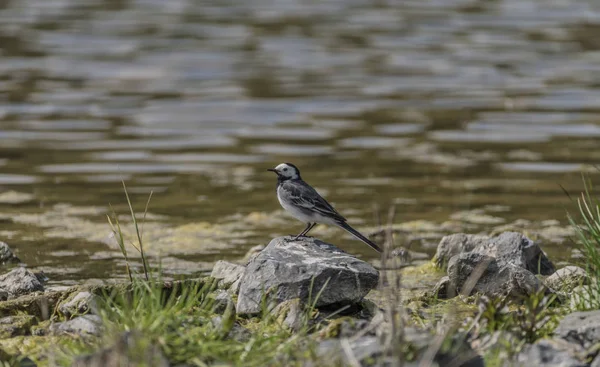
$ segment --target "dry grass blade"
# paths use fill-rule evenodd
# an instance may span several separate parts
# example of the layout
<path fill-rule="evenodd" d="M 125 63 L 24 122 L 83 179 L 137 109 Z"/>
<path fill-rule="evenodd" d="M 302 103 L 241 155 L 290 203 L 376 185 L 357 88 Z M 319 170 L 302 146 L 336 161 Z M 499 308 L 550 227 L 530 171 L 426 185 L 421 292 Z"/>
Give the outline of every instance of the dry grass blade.
<path fill-rule="evenodd" d="M 355 367 L 361 367 L 360 361 L 357 359 L 353 352 L 349 342 L 348 343 L 348 339 L 344 338 L 340 340 L 340 344 L 344 353 L 346 357 L 346 361 L 348 362 L 350 366 Z"/>
<path fill-rule="evenodd" d="M 479 280 L 484 273 L 487 269 L 492 260 L 493 259 L 486 259 L 477 265 L 473 270 L 465 282 L 461 290 L 461 294 L 464 296 L 469 296 Z"/>
<path fill-rule="evenodd" d="M 141 234 L 133 207 L 124 181 L 122 181 L 123 186 L 128 204 L 138 240 L 140 255 L 141 255 L 144 271 L 144 273 L 146 280 L 149 280 L 149 274 L 147 262 L 143 247 L 143 242 Z M 145 213 L 144 216 L 145 218 Z"/>
<path fill-rule="evenodd" d="M 116 224 L 116 228 L 108 214 L 107 219 L 121 252 L 123 254 L 125 261 L 126 271 L 131 283 L 133 280 L 127 250 L 125 245 L 125 241 L 123 233 L 116 213 L 111 205 L 109 205 L 113 215 Z"/>
<path fill-rule="evenodd" d="M 145 226 L 146 218 L 149 206 L 153 193 L 152 189 L 147 200 L 145 207 L 143 217 L 141 232 L 140 238 L 143 238 L 144 226 Z"/>

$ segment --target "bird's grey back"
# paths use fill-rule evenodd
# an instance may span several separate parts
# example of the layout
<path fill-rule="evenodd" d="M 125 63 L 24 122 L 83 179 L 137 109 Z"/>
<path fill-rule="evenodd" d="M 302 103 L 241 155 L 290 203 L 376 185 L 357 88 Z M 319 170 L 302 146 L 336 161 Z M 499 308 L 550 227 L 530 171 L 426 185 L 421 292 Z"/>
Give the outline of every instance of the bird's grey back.
<path fill-rule="evenodd" d="M 288 180 L 283 182 L 279 185 L 281 189 L 279 193 L 282 197 L 282 199 L 287 200 L 299 206 L 307 206 L 312 205 L 313 209 L 336 220 L 343 222 L 347 220 L 335 210 L 332 205 L 327 202 L 315 189 L 300 179 L 301 180 Z"/>

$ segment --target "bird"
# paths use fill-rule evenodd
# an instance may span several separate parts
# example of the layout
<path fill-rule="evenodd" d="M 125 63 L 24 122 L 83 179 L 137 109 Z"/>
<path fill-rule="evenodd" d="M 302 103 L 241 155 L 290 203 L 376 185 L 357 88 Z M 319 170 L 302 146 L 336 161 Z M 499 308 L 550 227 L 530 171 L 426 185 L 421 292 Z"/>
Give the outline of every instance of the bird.
<path fill-rule="evenodd" d="M 301 178 L 300 171 L 296 166 L 290 163 L 281 163 L 274 168 L 266 170 L 274 172 L 277 176 L 277 197 L 282 207 L 294 217 L 299 220 L 307 224 L 306 228 L 295 237 L 294 240 L 306 236 L 313 227 L 317 224 L 324 224 L 333 225 L 343 229 L 381 254 L 381 248 L 362 234 L 350 226 L 345 218 L 341 215 L 311 186 Z"/>

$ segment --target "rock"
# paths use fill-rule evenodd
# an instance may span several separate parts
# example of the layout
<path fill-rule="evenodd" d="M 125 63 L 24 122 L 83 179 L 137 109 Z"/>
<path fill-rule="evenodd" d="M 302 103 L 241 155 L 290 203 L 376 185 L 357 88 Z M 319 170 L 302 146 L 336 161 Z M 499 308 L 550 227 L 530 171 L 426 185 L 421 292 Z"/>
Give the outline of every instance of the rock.
<path fill-rule="evenodd" d="M 79 357 L 71 364 L 71 367 L 111 367 L 134 366 L 142 366 L 169 367 L 169 363 L 158 346 L 150 344 L 138 337 L 135 333 L 127 332 L 120 337 L 113 346 L 99 351 L 93 354 Z"/>
<path fill-rule="evenodd" d="M 214 266 L 210 276 L 219 280 L 218 286 L 225 289 L 230 287 L 241 278 L 245 270 L 245 267 L 240 265 L 221 260 L 219 260 Z"/>
<path fill-rule="evenodd" d="M 549 275 L 555 272 L 554 266 L 546 256 L 538 244 L 529 239 L 521 233 L 513 232 L 504 232 L 492 238 L 484 236 L 466 234 L 462 233 L 445 236 L 439 243 L 435 257 L 436 266 L 444 268 L 448 265 L 452 257 L 462 253 L 473 252 L 483 254 L 528 270 L 536 274 Z"/>
<path fill-rule="evenodd" d="M 457 294 L 450 294 L 454 292 L 454 288 L 450 287 L 450 279 L 448 276 L 444 276 L 438 281 L 430 293 L 428 293 L 428 297 L 432 297 L 438 299 L 446 299 L 453 298 Z"/>
<path fill-rule="evenodd" d="M 473 251 L 522 268 L 526 269 L 535 274 L 549 275 L 555 272 L 554 266 L 541 249 L 539 245 L 522 234 L 515 232 L 504 232 L 497 236 L 490 239 L 486 242 L 479 244 Z"/>
<path fill-rule="evenodd" d="M 21 267 L 17 267 L 11 271 L 1 276 L 0 277 L 0 289 L 1 289 L 8 293 L 8 299 L 16 298 L 16 297 L 37 291 L 43 291 L 44 289 L 42 284 L 34 274 L 25 268 Z"/>
<path fill-rule="evenodd" d="M 0 264 L 15 263 L 20 263 L 20 261 L 18 257 L 14 255 L 12 251 L 8 245 L 4 242 L 0 241 Z"/>
<path fill-rule="evenodd" d="M 574 353 L 580 353 L 584 357 L 585 353 L 581 350 L 567 342 L 560 340 L 556 340 L 542 339 L 531 345 L 524 347 L 524 350 L 518 355 L 517 359 L 518 365 L 523 366 L 556 367 L 586 367 L 588 365 L 575 358 Z"/>
<path fill-rule="evenodd" d="M 450 261 L 448 268 L 448 275 L 450 283 L 450 287 L 448 291 L 456 294 L 461 293 L 470 295 L 474 292 L 480 293 L 492 298 L 500 297 L 505 295 L 516 299 L 533 294 L 540 289 L 541 283 L 532 273 L 527 270 L 509 263 L 503 262 L 491 257 L 475 252 L 468 252 L 453 257 Z"/>
<path fill-rule="evenodd" d="M 221 337 L 234 340 L 240 342 L 246 342 L 252 338 L 252 332 L 235 322 L 235 316 L 228 318 L 226 314 L 222 316 L 216 316 L 211 319 L 211 323 L 214 328 L 218 330 Z"/>
<path fill-rule="evenodd" d="M 578 344 L 587 349 L 593 345 L 600 342 L 600 310 L 575 312 L 568 315 L 561 320 L 558 326 L 554 331 L 554 335 L 567 341 Z"/>
<path fill-rule="evenodd" d="M 96 313 L 97 307 L 96 296 L 87 291 L 83 291 L 78 293 L 72 298 L 63 303 L 59 307 L 59 311 L 67 317 L 89 313 Z"/>
<path fill-rule="evenodd" d="M 577 266 L 566 266 L 566 267 L 559 269 L 554 273 L 545 279 L 544 283 L 547 287 L 556 291 L 569 292 L 581 285 L 585 285 L 589 284 L 589 278 L 585 270 Z"/>
<path fill-rule="evenodd" d="M 234 304 L 234 302 L 231 296 L 228 292 L 223 290 L 218 290 L 214 298 L 213 311 L 214 312 L 218 314 L 222 314 L 226 310 L 227 306 L 229 303 Z"/>
<path fill-rule="evenodd" d="M 53 324 L 50 327 L 50 332 L 55 335 L 68 334 L 72 334 L 85 336 L 85 334 L 99 336 L 102 323 L 102 321 L 100 317 L 96 315 L 83 315 L 67 321 Z"/>
<path fill-rule="evenodd" d="M 590 285 L 583 285 L 581 286 L 575 287 L 572 291 L 568 292 L 561 292 L 557 293 L 561 299 L 569 299 L 570 308 L 574 310 L 581 309 L 597 309 L 599 301 L 598 296 L 597 287 Z"/>
<path fill-rule="evenodd" d="M 442 238 L 438 246 L 434 260 L 437 266 L 443 269 L 446 269 L 451 258 L 458 254 L 471 251 L 479 245 L 488 241 L 490 237 L 477 235 L 459 233 L 446 236 Z"/>
<path fill-rule="evenodd" d="M 378 283 L 379 273 L 371 265 L 348 254 L 334 246 L 313 238 L 302 238 L 294 241 L 292 237 L 274 238 L 265 249 L 248 264 L 241 280 L 237 309 L 238 314 L 256 314 L 262 311 L 263 296 L 270 297 L 269 302 L 273 301 L 278 303 L 298 297 L 302 303 L 315 302 L 316 307 L 329 306 L 339 307 L 358 303 Z"/>
<path fill-rule="evenodd" d="M 32 326 L 37 324 L 37 320 L 35 316 L 25 315 L 21 315 L 17 316 L 11 316 L 5 317 L 0 319 L 0 337 L 1 339 L 14 337 L 20 335 L 28 335 Z"/>
<path fill-rule="evenodd" d="M 300 330 L 303 326 L 307 325 L 308 321 L 306 317 L 306 313 L 301 302 L 299 298 L 294 298 L 296 299 L 287 300 L 280 303 L 270 312 L 276 317 L 280 324 L 284 325 L 291 330 L 296 332 Z"/>

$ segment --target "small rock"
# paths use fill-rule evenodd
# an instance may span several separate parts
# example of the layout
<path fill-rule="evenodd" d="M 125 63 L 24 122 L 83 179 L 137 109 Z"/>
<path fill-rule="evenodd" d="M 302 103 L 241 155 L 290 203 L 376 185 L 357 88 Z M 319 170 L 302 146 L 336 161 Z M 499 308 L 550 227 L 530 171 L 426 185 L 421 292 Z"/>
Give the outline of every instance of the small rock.
<path fill-rule="evenodd" d="M 211 319 L 212 326 L 220 331 L 225 338 L 232 339 L 239 342 L 246 342 L 252 338 L 252 332 L 235 322 L 235 320 L 226 320 L 221 316 L 216 316 Z M 226 326 L 227 322 L 231 322 L 232 323 Z"/>
<path fill-rule="evenodd" d="M 558 326 L 554 331 L 554 335 L 567 341 L 578 344 L 587 349 L 600 341 L 600 310 L 596 310 L 592 311 L 575 312 L 568 315 L 561 320 Z"/>
<path fill-rule="evenodd" d="M 569 292 L 581 285 L 585 285 L 589 284 L 589 278 L 585 270 L 577 266 L 567 266 L 560 269 L 545 279 L 544 283 L 547 287 L 556 291 Z"/>
<path fill-rule="evenodd" d="M 287 300 L 283 302 L 278 304 L 271 312 L 280 322 L 283 325 L 294 331 L 298 331 L 305 325 L 308 320 L 306 320 L 306 314 L 301 303 L 300 299 L 296 298 L 296 299 Z"/>
<path fill-rule="evenodd" d="M 430 296 L 439 299 L 446 299 L 453 298 L 457 294 L 451 294 L 451 289 L 454 290 L 450 286 L 450 279 L 448 276 L 444 276 L 436 284 L 431 292 Z"/>
<path fill-rule="evenodd" d="M 469 295 L 475 292 L 486 295 L 491 298 L 501 297 L 505 295 L 516 299 L 533 294 L 539 290 L 541 286 L 540 282 L 532 273 L 525 269 L 476 252 L 468 252 L 456 256 L 451 259 L 448 268 L 448 275 L 451 287 L 448 292 L 461 293 Z"/>
<path fill-rule="evenodd" d="M 487 243 L 490 237 L 477 235 L 459 233 L 446 236 L 442 238 L 437 248 L 436 254 L 434 258 L 437 266 L 443 269 L 446 269 L 451 258 L 458 254 L 471 251 L 482 243 Z"/>
<path fill-rule="evenodd" d="M 158 346 L 150 345 L 145 342 L 137 342 L 143 338 L 138 338 L 136 334 L 131 332 L 127 332 L 120 337 L 113 346 L 99 351 L 93 354 L 79 357 L 71 364 L 71 367 L 111 367 L 134 366 L 144 366 L 169 367 L 169 363 Z"/>
<path fill-rule="evenodd" d="M 96 300 L 94 295 L 89 292 L 85 291 L 77 293 L 72 299 L 67 301 L 59 306 L 59 311 L 67 317 L 69 317 L 80 314 L 91 313 L 96 313 L 97 309 L 97 305 Z"/>
<path fill-rule="evenodd" d="M 218 290 L 217 293 L 214 298 L 215 301 L 213 305 L 213 312 L 218 313 L 216 314 L 221 314 L 226 311 L 227 306 L 229 303 L 234 304 L 234 302 L 231 296 L 228 292 L 223 290 Z"/>
<path fill-rule="evenodd" d="M 528 366 L 551 367 L 585 367 L 589 365 L 580 361 L 573 356 L 577 346 L 573 346 L 561 340 L 555 340 L 543 339 L 536 342 L 535 344 L 525 347 L 523 351 L 518 355 L 517 359 L 519 365 Z M 580 352 L 583 356 L 584 354 L 582 350 Z"/>
<path fill-rule="evenodd" d="M 17 316 L 11 316 L 5 317 L 0 319 L 0 338 L 9 338 L 14 337 L 20 335 L 28 335 L 32 326 L 37 324 L 37 320 L 35 316 L 27 315 L 21 315 Z"/>
<path fill-rule="evenodd" d="M 43 271 L 39 271 L 41 272 L 37 272 L 33 273 L 41 284 L 44 285 L 49 279 Z"/>
<path fill-rule="evenodd" d="M 5 242 L 0 241 L 0 264 L 13 263 L 18 263 L 20 262 L 19 258 L 14 255 L 12 251 L 9 247 Z"/>
<path fill-rule="evenodd" d="M 75 318 L 64 322 L 56 323 L 50 326 L 50 331 L 56 335 L 67 334 L 86 335 L 86 334 L 98 336 L 100 332 L 102 321 L 100 317 L 96 315 L 83 315 Z"/>
<path fill-rule="evenodd" d="M 359 310 L 354 316 L 358 318 L 363 319 L 371 320 L 374 316 L 380 312 L 380 310 L 376 303 L 371 300 L 367 299 L 363 299 L 358 305 L 360 309 Z"/>
<path fill-rule="evenodd" d="M 555 272 L 554 266 L 541 249 L 539 245 L 522 234 L 515 232 L 504 232 L 497 236 L 489 239 L 487 242 L 482 243 L 472 250 L 474 252 L 489 256 L 501 261 L 526 269 L 535 274 L 549 275 Z"/>
<path fill-rule="evenodd" d="M 249 263 L 241 279 L 240 290 L 236 309 L 239 314 L 256 314 L 262 311 L 263 296 L 271 297 L 268 302 L 274 301 L 278 303 L 296 298 L 300 299 L 302 303 L 315 302 L 317 307 L 326 306 L 340 306 L 356 304 L 372 289 L 378 284 L 379 272 L 369 264 L 350 255 L 332 245 L 313 238 L 302 238 L 294 241 L 291 237 L 274 238 L 261 253 Z"/>
<path fill-rule="evenodd" d="M 566 299 L 570 299 L 570 306 L 572 310 L 581 309 L 597 309 L 599 301 L 597 287 L 590 285 L 584 285 L 575 287 L 571 292 L 561 292 L 557 293 L 560 297 Z"/>
<path fill-rule="evenodd" d="M 37 291 L 42 291 L 45 289 L 36 276 L 31 272 L 25 268 L 21 267 L 17 267 L 4 275 L 0 276 L 0 288 L 8 293 L 8 299 L 16 298 L 23 295 Z"/>
<path fill-rule="evenodd" d="M 219 260 L 214 266 L 210 276 L 219 280 L 218 286 L 225 289 L 231 287 L 233 283 L 239 280 L 242 276 L 245 270 L 245 267 L 240 265 L 221 260 Z"/>

